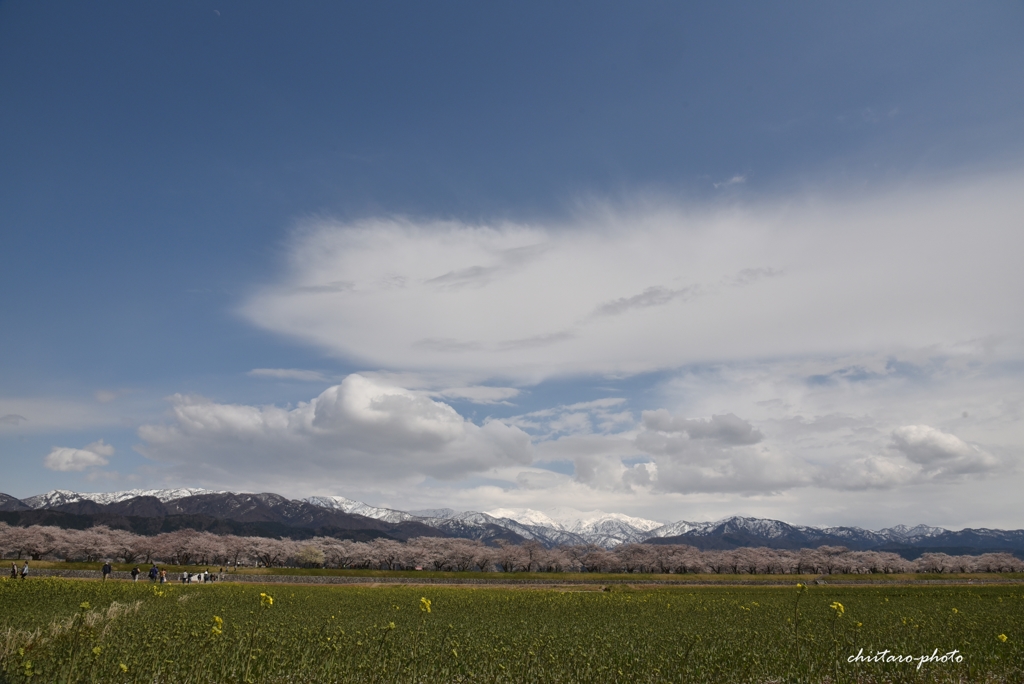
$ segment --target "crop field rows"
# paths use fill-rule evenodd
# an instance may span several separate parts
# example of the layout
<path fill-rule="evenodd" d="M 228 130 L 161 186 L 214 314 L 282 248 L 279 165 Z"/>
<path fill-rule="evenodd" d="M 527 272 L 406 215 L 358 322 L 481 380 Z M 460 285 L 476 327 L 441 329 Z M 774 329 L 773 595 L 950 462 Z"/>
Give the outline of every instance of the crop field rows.
<path fill-rule="evenodd" d="M 1024 682 L 1024 587 L 1017 585 L 966 587 L 731 587 L 590 591 L 395 586 L 377 587 L 140 584 L 32 578 L 0 581 L 0 681 L 91 682 L 795 682 Z M 867 659 L 883 652 L 905 662 L 873 662 Z"/>

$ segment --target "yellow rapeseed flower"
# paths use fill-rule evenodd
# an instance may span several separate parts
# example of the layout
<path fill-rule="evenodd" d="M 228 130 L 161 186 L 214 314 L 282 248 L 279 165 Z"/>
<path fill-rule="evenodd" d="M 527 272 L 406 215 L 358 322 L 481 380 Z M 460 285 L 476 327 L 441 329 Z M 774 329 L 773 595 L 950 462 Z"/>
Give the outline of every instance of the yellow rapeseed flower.
<path fill-rule="evenodd" d="M 836 611 L 837 617 L 844 614 L 844 607 L 841 603 L 837 602 L 833 602 L 830 606 L 832 609 Z"/>
<path fill-rule="evenodd" d="M 421 597 L 420 602 L 420 608 L 422 612 L 431 613 L 431 601 L 425 597 Z"/>
<path fill-rule="evenodd" d="M 263 607 L 268 607 L 273 605 L 273 597 L 265 593 L 260 593 L 260 602 Z"/>
<path fill-rule="evenodd" d="M 1001 634 L 996 637 L 1002 642 L 1006 642 L 1008 638 L 1005 634 Z"/>
<path fill-rule="evenodd" d="M 128 669 L 127 665 L 123 663 L 120 663 L 119 667 L 123 673 L 127 673 Z"/>

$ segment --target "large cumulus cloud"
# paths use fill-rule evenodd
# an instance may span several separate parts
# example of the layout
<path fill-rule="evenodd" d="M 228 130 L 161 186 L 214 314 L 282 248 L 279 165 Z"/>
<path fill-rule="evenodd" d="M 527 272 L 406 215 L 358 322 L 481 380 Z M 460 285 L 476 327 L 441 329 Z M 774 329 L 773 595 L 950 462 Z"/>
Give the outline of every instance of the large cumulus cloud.
<path fill-rule="evenodd" d="M 1000 465 L 998 459 L 979 448 L 965 442 L 956 436 L 926 425 L 907 425 L 894 430 L 892 434 L 892 446 L 909 460 L 919 466 L 925 476 L 939 478 L 951 478 L 958 475 L 982 473 L 994 470 Z"/>
<path fill-rule="evenodd" d="M 707 419 L 694 419 L 671 415 L 667 410 L 643 412 L 641 430 L 635 440 L 636 449 L 652 456 L 657 468 L 651 484 L 658 490 L 684 493 L 721 491 L 747 493 L 778 491 L 808 484 L 810 480 L 810 469 L 785 452 L 764 444 L 764 435 L 749 422 L 733 414 L 714 415 Z"/>
<path fill-rule="evenodd" d="M 166 423 L 140 427 L 141 451 L 150 458 L 184 468 L 209 481 L 239 475 L 266 482 L 277 476 L 291 480 L 329 476 L 335 481 L 387 477 L 399 480 L 428 476 L 444 479 L 457 478 L 498 466 L 529 463 L 533 457 L 529 436 L 518 428 L 496 420 L 477 425 L 463 418 L 450 406 L 419 393 L 381 383 L 355 373 L 310 401 L 291 408 L 222 404 L 201 397 L 177 395 L 171 397 L 171 419 Z"/>

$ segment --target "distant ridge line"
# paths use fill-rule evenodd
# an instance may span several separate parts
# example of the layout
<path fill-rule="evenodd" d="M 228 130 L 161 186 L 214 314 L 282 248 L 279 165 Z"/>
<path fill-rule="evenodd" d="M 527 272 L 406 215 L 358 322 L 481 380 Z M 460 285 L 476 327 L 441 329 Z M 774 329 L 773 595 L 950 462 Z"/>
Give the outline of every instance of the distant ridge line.
<path fill-rule="evenodd" d="M 355 534 L 356 530 L 400 539 L 427 535 L 469 538 L 493 543 L 501 539 L 516 543 L 534 540 L 548 547 L 591 544 L 609 549 L 627 543 L 686 544 L 707 550 L 756 546 L 776 548 L 802 548 L 826 545 L 843 546 L 854 550 L 963 549 L 1024 552 L 1024 530 L 970 529 L 951 531 L 940 527 L 899 525 L 875 531 L 852 526 L 820 527 L 793 525 L 780 521 L 736 515 L 711 522 L 678 521 L 666 524 L 622 514 L 560 508 L 544 512 L 527 509 L 496 509 L 490 512 L 459 512 L 449 508 L 407 511 L 378 507 L 340 496 L 314 496 L 294 500 L 272 493 L 242 493 L 190 488 L 138 489 L 106 493 L 81 493 L 68 490 L 54 490 L 22 500 L 0 493 L 0 520 L 16 524 L 50 515 L 92 516 L 100 524 L 118 524 L 118 518 L 147 519 L 199 516 L 208 525 L 217 520 L 307 534 L 314 530 L 333 530 L 335 534 Z"/>

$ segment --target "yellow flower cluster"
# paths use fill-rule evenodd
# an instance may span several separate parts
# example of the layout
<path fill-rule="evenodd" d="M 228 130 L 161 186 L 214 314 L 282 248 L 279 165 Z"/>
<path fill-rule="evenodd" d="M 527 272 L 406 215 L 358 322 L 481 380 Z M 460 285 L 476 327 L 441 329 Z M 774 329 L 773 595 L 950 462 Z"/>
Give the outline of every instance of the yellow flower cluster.
<path fill-rule="evenodd" d="M 421 597 L 420 602 L 420 608 L 422 612 L 431 613 L 431 601 L 425 597 Z"/>
<path fill-rule="evenodd" d="M 1005 634 L 1001 634 L 996 637 L 1000 640 L 1000 641 L 1005 643 L 1008 638 Z"/>
<path fill-rule="evenodd" d="M 836 613 L 836 617 L 843 615 L 845 611 L 844 607 L 841 603 L 837 602 L 833 602 L 830 606 Z"/>
<path fill-rule="evenodd" d="M 274 601 L 273 597 L 265 593 L 260 593 L 260 602 L 262 607 L 268 607 L 272 606 Z"/>
<path fill-rule="evenodd" d="M 213 616 L 214 624 L 211 629 L 211 635 L 222 635 L 223 619 L 218 616 Z"/>

